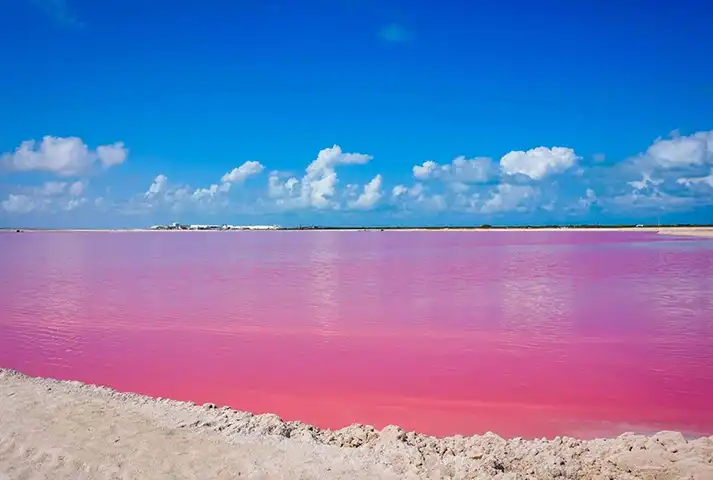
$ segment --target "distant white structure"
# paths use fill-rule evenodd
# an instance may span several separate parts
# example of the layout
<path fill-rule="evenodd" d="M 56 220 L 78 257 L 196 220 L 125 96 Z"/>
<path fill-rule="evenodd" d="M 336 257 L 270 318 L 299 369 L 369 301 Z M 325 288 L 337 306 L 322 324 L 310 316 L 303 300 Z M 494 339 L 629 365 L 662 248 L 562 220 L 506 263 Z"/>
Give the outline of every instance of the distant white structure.
<path fill-rule="evenodd" d="M 190 230 L 194 231 L 215 230 L 276 230 L 281 227 L 274 225 L 233 225 L 225 224 L 221 225 L 211 224 L 197 224 L 185 225 L 176 222 L 166 225 L 153 225 L 149 228 L 152 230 Z"/>
<path fill-rule="evenodd" d="M 199 225 L 190 225 L 188 226 L 189 230 L 218 230 L 222 229 L 220 225 L 203 225 L 197 224 Z"/>
<path fill-rule="evenodd" d="M 222 229 L 231 230 L 276 230 L 280 228 L 274 225 L 223 225 Z"/>

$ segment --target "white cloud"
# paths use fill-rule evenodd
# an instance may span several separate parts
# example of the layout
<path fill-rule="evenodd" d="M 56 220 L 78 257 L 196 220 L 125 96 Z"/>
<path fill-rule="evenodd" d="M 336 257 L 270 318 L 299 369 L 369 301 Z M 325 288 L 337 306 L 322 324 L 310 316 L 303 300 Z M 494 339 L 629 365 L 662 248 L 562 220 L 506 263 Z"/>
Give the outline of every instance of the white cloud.
<path fill-rule="evenodd" d="M 448 198 L 443 194 L 428 194 L 423 184 L 418 182 L 409 188 L 403 185 L 397 185 L 392 188 L 391 195 L 393 203 L 401 209 L 413 212 L 418 211 L 425 211 L 434 212 L 446 210 L 449 206 Z"/>
<path fill-rule="evenodd" d="M 534 180 L 539 180 L 550 175 L 563 172 L 575 165 L 580 158 L 572 149 L 563 147 L 555 147 L 551 148 L 543 147 L 537 147 L 527 151 L 512 151 L 503 156 L 500 161 L 501 170 L 508 175 L 522 174 Z"/>
<path fill-rule="evenodd" d="M 86 182 L 78 181 L 71 184 L 60 182 L 49 181 L 38 187 L 26 187 L 22 189 L 22 193 L 16 193 L 10 194 L 8 198 L 2 202 L 2 208 L 9 213 L 24 214 L 34 211 L 45 211 L 50 212 L 58 210 L 73 210 L 88 202 L 88 199 L 82 196 L 86 188 Z"/>
<path fill-rule="evenodd" d="M 593 189 L 587 187 L 584 197 L 580 198 L 578 202 L 579 207 L 583 209 L 588 209 L 598 201 L 596 193 Z"/>
<path fill-rule="evenodd" d="M 203 200 L 209 200 L 221 194 L 227 194 L 231 189 L 231 183 L 223 183 L 219 185 L 217 184 L 213 184 L 208 188 L 199 188 L 194 191 L 191 197 L 194 200 L 200 201 Z"/>
<path fill-rule="evenodd" d="M 405 195 L 410 197 L 417 198 L 423 194 L 424 189 L 423 184 L 419 183 L 415 183 L 412 187 L 409 188 L 403 185 L 396 185 L 392 190 L 392 197 L 397 198 Z"/>
<path fill-rule="evenodd" d="M 219 187 L 217 184 L 213 184 L 208 188 L 199 188 L 194 191 L 191 197 L 196 200 L 201 200 L 215 196 L 218 192 Z"/>
<path fill-rule="evenodd" d="M 297 178 L 291 177 L 284 181 L 281 180 L 280 172 L 271 172 L 268 178 L 268 197 L 275 199 L 281 199 L 295 196 L 300 182 Z"/>
<path fill-rule="evenodd" d="M 65 182 L 48 181 L 40 188 L 38 193 L 42 195 L 47 196 L 59 195 L 64 193 L 67 183 Z"/>
<path fill-rule="evenodd" d="M 635 191 L 644 190 L 648 188 L 656 189 L 659 185 L 663 183 L 663 179 L 654 179 L 647 173 L 643 173 L 641 180 L 627 182 Z"/>
<path fill-rule="evenodd" d="M 165 174 L 160 174 L 155 177 L 153 182 L 143 196 L 148 199 L 153 198 L 159 195 L 167 192 L 168 188 L 168 178 Z"/>
<path fill-rule="evenodd" d="M 453 203 L 456 208 L 461 211 L 470 212 L 479 212 L 480 210 L 478 204 L 480 200 L 480 193 L 475 193 L 468 195 L 461 193 L 456 195 Z"/>
<path fill-rule="evenodd" d="M 67 211 L 71 211 L 76 209 L 87 203 L 88 203 L 89 199 L 83 197 L 81 198 L 73 198 L 67 201 L 63 207 L 63 209 Z"/>
<path fill-rule="evenodd" d="M 413 174 L 415 178 L 420 179 L 428 179 L 434 176 L 435 172 L 440 169 L 440 165 L 434 161 L 428 160 L 430 161 L 424 161 L 422 165 L 417 165 L 413 167 Z"/>
<path fill-rule="evenodd" d="M 306 175 L 302 178 L 300 197 L 303 204 L 318 209 L 332 208 L 337 205 L 332 201 L 338 181 L 338 177 L 335 168 L 340 165 L 365 164 L 373 158 L 369 155 L 354 153 L 344 153 L 337 144 L 332 147 L 321 150 L 316 159 L 306 168 Z"/>
<path fill-rule="evenodd" d="M 391 206 L 400 211 L 424 212 L 451 209 L 455 211 L 489 213 L 553 208 L 582 214 L 594 204 L 605 211 L 643 208 L 678 209 L 707 205 L 713 202 L 713 131 L 703 131 L 687 136 L 674 135 L 669 138 L 656 140 L 642 153 L 617 162 L 595 154 L 582 163 L 573 149 L 562 147 L 539 147 L 526 151 L 510 151 L 497 162 L 485 157 L 456 157 L 451 162 L 442 164 L 430 160 L 412 167 L 414 185 L 400 184 L 386 190 L 381 174 L 365 184 L 341 184 L 339 167 L 346 165 L 363 165 L 371 161 L 371 155 L 345 152 L 337 145 L 321 150 L 300 176 L 274 170 L 268 176 L 267 189 L 254 201 L 265 208 L 335 210 L 344 208 L 367 210 L 375 208 L 387 196 Z M 100 146 L 93 151 L 77 137 L 44 137 L 40 142 L 24 141 L 15 151 L 0 156 L 0 165 L 13 171 L 48 172 L 67 177 L 79 176 L 99 168 L 108 168 L 126 162 L 128 151 L 122 142 Z M 108 208 L 127 206 L 126 211 L 147 211 L 158 206 L 205 211 L 239 206 L 228 204 L 237 185 L 264 171 L 265 167 L 258 161 L 248 161 L 226 173 L 215 183 L 201 189 L 173 183 L 163 174 L 157 175 L 146 192 L 134 195 L 125 201 L 111 199 L 101 203 Z M 93 198 L 87 199 L 87 181 L 70 178 L 31 186 L 18 186 L 0 204 L 2 210 L 15 213 L 70 210 L 97 203 Z M 542 182 L 545 178 L 567 171 L 567 180 L 575 182 L 574 189 L 568 183 L 561 192 L 562 182 Z M 485 185 L 500 176 L 502 184 L 495 186 Z M 583 171 L 579 179 L 573 175 Z"/>
<path fill-rule="evenodd" d="M 264 166 L 260 162 L 254 161 L 246 161 L 246 162 L 227 173 L 222 177 L 221 181 L 225 183 L 240 183 L 244 181 L 249 177 L 260 173 L 264 170 Z"/>
<path fill-rule="evenodd" d="M 687 187 L 692 188 L 696 186 L 707 186 L 713 189 L 713 169 L 711 169 L 709 175 L 701 177 L 688 177 L 690 178 L 683 177 L 678 179 L 677 182 L 678 184 L 683 185 Z"/>
<path fill-rule="evenodd" d="M 470 189 L 470 185 L 466 183 L 460 182 L 453 182 L 448 184 L 447 183 L 448 188 L 454 192 L 458 194 L 462 194 L 466 192 Z"/>
<path fill-rule="evenodd" d="M 228 181 L 212 184 L 206 188 L 200 188 L 192 189 L 189 185 L 173 184 L 165 174 L 160 174 L 155 177 L 153 182 L 140 198 L 134 197 L 123 210 L 126 214 L 145 213 L 159 206 L 170 207 L 174 210 L 178 210 L 195 207 L 208 208 L 227 207 L 229 203 L 229 197 L 233 184 Z M 232 180 L 242 181 L 251 174 L 245 175 L 246 169 L 242 169 Z"/>
<path fill-rule="evenodd" d="M 220 186 L 214 185 L 207 189 L 198 189 L 192 192 L 190 187 L 186 185 L 181 186 L 172 184 L 166 175 L 158 174 L 152 183 L 139 201 L 139 205 L 129 206 L 128 210 L 133 213 L 147 210 L 162 204 L 165 205 L 172 205 L 175 209 L 191 200 L 199 200 L 210 195 L 211 191 L 216 193 L 220 190 Z"/>
<path fill-rule="evenodd" d="M 70 195 L 74 197 L 78 197 L 82 195 L 84 192 L 86 187 L 86 183 L 81 181 L 76 181 L 69 186 L 68 190 Z"/>
<path fill-rule="evenodd" d="M 95 151 L 90 150 L 79 137 L 59 137 L 45 136 L 39 144 L 33 140 L 24 141 L 13 153 L 5 153 L 0 158 L 0 163 L 12 171 L 42 171 L 54 173 L 61 176 L 76 176 L 84 173 L 98 161 L 106 168 L 123 162 L 128 152 L 121 142 L 106 146 L 101 146 Z"/>
<path fill-rule="evenodd" d="M 405 186 L 400 184 L 393 187 L 392 192 L 392 196 L 394 197 L 398 197 L 408 192 L 408 188 Z"/>
<path fill-rule="evenodd" d="M 421 165 L 417 165 L 413 167 L 413 173 L 414 177 L 420 180 L 438 179 L 445 182 L 464 185 L 470 183 L 480 183 L 488 181 L 495 173 L 495 167 L 491 159 L 486 157 L 478 157 L 470 159 L 463 156 L 458 156 L 451 163 L 442 165 L 432 161 L 426 161 Z"/>
<path fill-rule="evenodd" d="M 125 161 L 128 155 L 128 149 L 125 147 L 123 142 L 117 142 L 111 145 L 100 146 L 96 149 L 97 155 L 103 166 L 107 168 L 113 166 L 121 164 Z"/>
<path fill-rule="evenodd" d="M 354 201 L 349 204 L 350 208 L 356 209 L 367 210 L 371 209 L 376 205 L 383 195 L 381 190 L 382 180 L 382 175 L 376 175 L 371 181 L 364 186 L 363 193 Z"/>
<path fill-rule="evenodd" d="M 615 196 L 602 200 L 605 205 L 610 205 L 616 208 L 626 210 L 645 210 L 662 212 L 669 211 L 680 211 L 692 207 L 700 201 L 693 197 L 682 197 L 673 195 L 657 190 L 648 193 L 636 190 L 629 193 Z"/>
<path fill-rule="evenodd" d="M 486 213 L 490 213 L 512 211 L 522 211 L 534 200 L 537 195 L 537 190 L 530 186 L 524 185 L 500 184 L 492 194 L 491 198 L 486 201 L 482 208 L 482 212 Z"/>
<path fill-rule="evenodd" d="M 429 196 L 423 196 L 419 197 L 418 202 L 422 205 L 425 210 L 430 211 L 445 211 L 448 207 L 448 203 L 444 195 L 440 194 L 436 194 Z"/>
<path fill-rule="evenodd" d="M 713 130 L 709 131 L 705 131 L 697 132 L 689 136 L 680 136 L 676 134 L 670 139 L 657 139 L 647 150 L 644 156 L 645 163 L 648 163 L 655 167 L 666 169 L 702 165 L 713 162 Z"/>
<path fill-rule="evenodd" d="M 10 194 L 8 198 L 1 203 L 3 209 L 9 213 L 20 214 L 25 214 L 31 212 L 40 208 L 41 206 L 37 199 L 27 195 L 21 194 Z"/>
<path fill-rule="evenodd" d="M 338 145 L 333 146 L 320 151 L 316 159 L 309 164 L 301 180 L 291 177 L 285 181 L 281 181 L 279 172 L 272 172 L 268 180 L 268 194 L 271 198 L 276 199 L 276 205 L 283 208 L 309 208 L 322 209 L 339 208 L 340 203 L 335 200 L 338 177 L 335 168 L 342 165 L 359 165 L 368 163 L 373 156 L 359 153 L 344 153 Z"/>

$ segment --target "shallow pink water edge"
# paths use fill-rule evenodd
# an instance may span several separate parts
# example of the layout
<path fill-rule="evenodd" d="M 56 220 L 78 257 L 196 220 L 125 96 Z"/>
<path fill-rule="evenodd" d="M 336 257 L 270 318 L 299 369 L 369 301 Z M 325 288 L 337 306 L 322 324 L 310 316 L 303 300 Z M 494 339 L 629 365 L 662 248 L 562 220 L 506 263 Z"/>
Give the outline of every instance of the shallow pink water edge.
<path fill-rule="evenodd" d="M 437 435 L 496 432 L 504 436 L 615 435 L 624 431 L 680 430 L 692 434 L 713 434 L 713 273 L 713 242 L 634 232 L 384 232 L 72 233 L 0 234 L 0 365 L 31 374 L 103 384 L 122 390 L 204 403 L 209 401 L 255 412 L 274 412 L 285 418 L 333 428 L 359 422 L 381 427 L 390 424 Z"/>

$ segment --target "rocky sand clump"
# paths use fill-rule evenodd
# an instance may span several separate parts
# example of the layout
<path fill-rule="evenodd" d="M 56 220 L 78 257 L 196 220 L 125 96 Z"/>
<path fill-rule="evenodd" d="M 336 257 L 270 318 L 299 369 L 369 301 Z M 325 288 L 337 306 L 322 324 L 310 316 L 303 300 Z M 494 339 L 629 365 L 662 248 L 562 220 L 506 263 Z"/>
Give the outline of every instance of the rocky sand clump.
<path fill-rule="evenodd" d="M 438 438 L 389 426 L 379 430 L 367 425 L 353 425 L 337 430 L 322 429 L 300 422 L 284 421 L 272 414 L 257 415 L 211 404 L 202 405 L 115 391 L 110 388 L 71 382 L 29 377 L 11 370 L 0 369 L 0 479 L 4 472 L 33 471 L 31 456 L 16 452 L 24 449 L 36 452 L 35 456 L 50 455 L 75 458 L 76 468 L 72 471 L 86 473 L 88 478 L 103 478 L 101 472 L 133 479 L 132 472 L 143 472 L 147 478 L 415 478 L 624 480 L 635 479 L 658 480 L 713 480 L 713 437 L 687 439 L 679 432 L 661 432 L 649 436 L 627 433 L 615 438 L 584 440 L 567 437 L 531 440 L 502 438 L 494 433 L 466 437 L 458 436 Z M 107 446 L 94 455 L 84 454 L 81 442 L 106 442 Z M 147 467 L 160 460 L 160 468 L 174 469 L 170 477 L 162 476 Z M 207 456 L 219 454 L 221 466 L 212 476 L 201 475 L 216 467 Z M 39 469 L 38 479 L 48 472 Z M 63 435 L 75 439 L 68 443 Z"/>

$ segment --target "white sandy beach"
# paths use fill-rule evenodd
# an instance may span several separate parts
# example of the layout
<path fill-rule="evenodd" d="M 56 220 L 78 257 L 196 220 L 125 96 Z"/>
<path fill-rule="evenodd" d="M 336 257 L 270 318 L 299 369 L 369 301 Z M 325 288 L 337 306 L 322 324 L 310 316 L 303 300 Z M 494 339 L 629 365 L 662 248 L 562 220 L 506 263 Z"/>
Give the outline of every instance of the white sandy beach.
<path fill-rule="evenodd" d="M 152 398 L 84 384 L 29 377 L 10 370 L 0 369 L 0 479 L 222 479 L 245 478 L 274 479 L 438 479 L 442 478 L 524 480 L 536 479 L 607 480 L 709 480 L 713 479 L 713 436 L 687 440 L 678 432 L 664 432 L 651 436 L 626 434 L 616 438 L 585 441 L 565 437 L 548 440 L 505 440 L 494 434 L 469 437 L 450 437 L 441 439 L 388 427 L 380 431 L 359 424 L 335 431 L 323 430 L 298 422 L 282 422 L 276 415 L 255 415 L 219 407 Z"/>
<path fill-rule="evenodd" d="M 709 237 L 713 237 L 713 227 L 691 227 L 689 228 L 681 227 L 679 228 L 668 228 L 660 229 L 658 233 L 668 235 L 691 236 Z"/>

